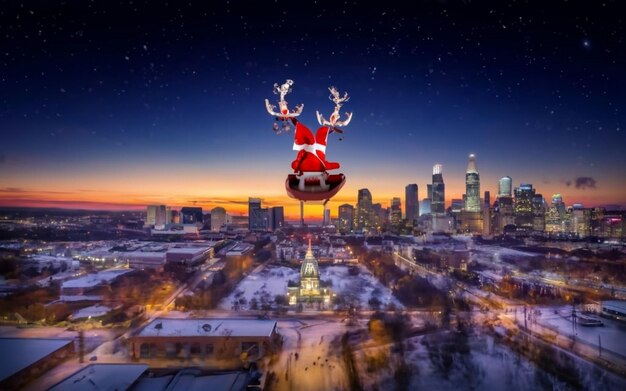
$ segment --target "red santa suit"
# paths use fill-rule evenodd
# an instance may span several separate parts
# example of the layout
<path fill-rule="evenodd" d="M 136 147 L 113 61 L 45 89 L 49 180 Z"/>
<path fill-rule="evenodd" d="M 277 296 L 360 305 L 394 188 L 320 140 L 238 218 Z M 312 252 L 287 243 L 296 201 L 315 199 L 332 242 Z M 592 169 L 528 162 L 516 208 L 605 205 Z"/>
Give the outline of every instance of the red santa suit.
<path fill-rule="evenodd" d="M 340 167 L 339 163 L 326 161 L 325 155 L 326 149 L 327 139 L 330 128 L 326 126 L 318 129 L 314 137 L 312 133 L 306 126 L 298 122 L 295 129 L 293 150 L 298 151 L 297 157 L 292 163 L 292 167 L 296 173 L 313 172 L 324 172 L 328 170 L 336 169 Z"/>

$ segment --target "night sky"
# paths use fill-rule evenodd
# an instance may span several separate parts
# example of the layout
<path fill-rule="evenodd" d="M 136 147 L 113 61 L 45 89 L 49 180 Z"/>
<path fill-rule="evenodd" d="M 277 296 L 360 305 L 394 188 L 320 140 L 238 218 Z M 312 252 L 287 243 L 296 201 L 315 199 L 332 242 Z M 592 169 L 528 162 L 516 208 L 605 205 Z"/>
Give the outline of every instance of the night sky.
<path fill-rule="evenodd" d="M 316 128 L 315 109 L 328 117 L 333 107 L 326 88 L 333 85 L 352 96 L 343 109 L 355 114 L 341 142 L 335 134 L 329 137 L 327 159 L 340 162 L 348 182 L 331 205 L 355 201 L 358 188 L 369 187 L 376 201 L 388 204 L 392 196 L 404 196 L 404 185 L 417 182 L 422 199 L 434 163 L 443 163 L 448 199 L 462 197 L 468 153 L 476 153 L 482 191 L 496 192 L 497 178 L 508 174 L 516 185 L 529 181 L 547 198 L 559 191 L 567 204 L 582 202 L 587 206 L 626 203 L 626 77 L 625 6 L 616 1 L 458 2 L 418 2 L 411 7 L 387 1 L 364 5 L 357 2 L 249 1 L 172 2 L 162 5 L 146 1 L 98 1 L 52 2 L 5 2 L 0 10 L 0 206 L 44 206 L 125 209 L 157 202 L 180 207 L 194 202 L 207 208 L 220 205 L 235 214 L 242 212 L 248 196 L 261 196 L 267 205 L 286 205 L 288 215 L 296 214 L 296 202 L 286 197 L 283 178 L 290 172 L 292 133 L 275 135 L 272 130 L 273 119 L 265 112 L 264 98 L 277 101 L 271 86 L 288 78 L 295 81 L 289 104 L 305 103 L 301 121 Z M 311 206 L 307 213 L 321 214 Z"/>

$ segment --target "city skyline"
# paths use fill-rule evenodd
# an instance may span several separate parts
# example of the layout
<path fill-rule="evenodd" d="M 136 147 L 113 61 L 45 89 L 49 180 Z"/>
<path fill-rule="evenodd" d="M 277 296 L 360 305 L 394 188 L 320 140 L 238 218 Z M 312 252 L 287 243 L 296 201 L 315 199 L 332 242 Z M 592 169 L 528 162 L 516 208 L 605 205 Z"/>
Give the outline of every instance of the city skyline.
<path fill-rule="evenodd" d="M 355 113 L 340 142 L 334 134 L 328 138 L 328 159 L 340 162 L 348 182 L 330 204 L 331 210 L 346 202 L 354 203 L 359 188 L 367 188 L 386 206 L 391 198 L 402 195 L 406 183 L 417 183 L 422 190 L 430 181 L 430 167 L 438 161 L 445 166 L 446 202 L 465 193 L 464 175 L 467 155 L 473 152 L 480 161 L 481 190 L 496 191 L 498 178 L 508 174 L 516 183 L 532 183 L 546 196 L 560 192 L 568 203 L 580 202 L 588 206 L 626 203 L 624 114 L 620 109 L 625 62 L 623 31 L 614 2 L 598 8 L 572 4 L 541 4 L 542 12 L 519 5 L 482 6 L 427 4 L 418 15 L 403 6 L 379 5 L 366 9 L 321 1 L 316 4 L 279 4 L 280 17 L 271 6 L 216 3 L 213 8 L 104 4 L 65 6 L 44 3 L 23 8 L 10 4 L 0 17 L 3 34 L 13 42 L 0 63 L 0 126 L 3 142 L 0 151 L 0 206 L 20 206 L 101 209 L 139 209 L 148 204 L 182 206 L 225 207 L 243 213 L 247 197 L 262 197 L 267 206 L 282 205 L 290 218 L 297 216 L 299 205 L 285 196 L 284 181 L 294 157 L 291 133 L 275 136 L 263 103 L 265 98 L 275 101 L 271 86 L 289 77 L 295 81 L 289 100 L 306 105 L 301 120 L 313 128 L 317 109 L 327 116 L 333 107 L 326 94 L 330 84 L 350 93 L 351 99 L 343 109 Z M 327 30 L 317 27 L 332 8 L 335 15 Z M 307 206 L 306 216 L 321 216 L 320 207 Z M 562 19 L 563 13 L 587 16 Z"/>

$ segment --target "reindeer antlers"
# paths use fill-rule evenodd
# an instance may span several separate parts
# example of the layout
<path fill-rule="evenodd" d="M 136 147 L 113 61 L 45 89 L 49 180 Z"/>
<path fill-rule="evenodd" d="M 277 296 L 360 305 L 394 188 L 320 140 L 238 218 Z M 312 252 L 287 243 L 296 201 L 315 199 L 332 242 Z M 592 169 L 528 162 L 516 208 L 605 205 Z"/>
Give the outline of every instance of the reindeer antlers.
<path fill-rule="evenodd" d="M 343 103 L 348 101 L 349 97 L 347 92 L 345 92 L 343 97 L 340 97 L 340 94 L 338 90 L 333 86 L 329 87 L 329 89 L 332 96 L 329 96 L 329 99 L 334 102 L 334 103 L 340 107 L 344 104 Z"/>
<path fill-rule="evenodd" d="M 333 112 L 330 117 L 330 120 L 326 120 L 317 110 L 316 112 L 317 118 L 320 125 L 325 126 L 330 126 L 334 127 L 341 126 L 347 126 L 351 120 L 352 116 L 352 113 L 346 113 L 346 118 L 344 121 L 340 121 L 340 115 L 339 111 L 343 104 L 349 100 L 348 92 L 345 92 L 342 98 L 339 91 L 333 86 L 329 87 L 329 88 L 330 94 L 329 99 L 335 103 L 335 107 Z"/>

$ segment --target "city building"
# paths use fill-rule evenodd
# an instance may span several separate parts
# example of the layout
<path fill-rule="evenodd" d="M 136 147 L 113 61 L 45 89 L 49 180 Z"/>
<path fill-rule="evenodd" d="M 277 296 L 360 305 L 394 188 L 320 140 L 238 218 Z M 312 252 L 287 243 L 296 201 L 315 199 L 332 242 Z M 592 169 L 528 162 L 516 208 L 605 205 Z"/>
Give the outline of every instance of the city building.
<path fill-rule="evenodd" d="M 216 207 L 211 210 L 211 231 L 215 232 L 219 232 L 227 223 L 228 217 L 227 219 L 227 214 L 225 209 L 221 207 Z"/>
<path fill-rule="evenodd" d="M 533 227 L 533 231 L 540 233 L 543 233 L 545 230 L 545 210 L 546 212 L 545 204 L 545 200 L 541 194 L 535 194 L 532 198 Z"/>
<path fill-rule="evenodd" d="M 513 195 L 512 192 L 512 178 L 508 176 L 504 176 L 506 177 L 502 177 L 499 181 L 499 188 L 498 197 L 502 196 L 506 196 L 510 197 Z"/>
<path fill-rule="evenodd" d="M 284 207 L 279 206 L 277 207 L 273 207 L 269 209 L 269 227 L 271 231 L 274 231 L 283 227 L 284 227 Z"/>
<path fill-rule="evenodd" d="M 353 230 L 354 216 L 354 207 L 349 204 L 344 204 L 339 206 L 338 211 L 338 215 L 339 221 L 338 228 L 341 233 L 348 233 Z"/>
<path fill-rule="evenodd" d="M 463 199 L 452 199 L 450 209 L 451 213 L 457 213 L 461 212 L 464 208 L 465 204 L 465 200 Z"/>
<path fill-rule="evenodd" d="M 424 215 L 431 214 L 431 199 L 429 198 L 425 198 L 420 202 L 420 206 L 419 210 L 420 216 Z"/>
<path fill-rule="evenodd" d="M 326 226 L 331 225 L 331 210 L 326 208 L 325 207 L 323 214 L 323 224 L 321 225 Z"/>
<path fill-rule="evenodd" d="M 158 205 L 148 205 L 147 208 L 145 226 L 149 227 L 147 226 L 153 227 L 156 223 L 156 217 Z"/>
<path fill-rule="evenodd" d="M 248 208 L 249 230 L 252 231 L 264 231 L 268 229 L 268 214 L 267 210 L 261 207 L 261 198 L 249 198 Z"/>
<path fill-rule="evenodd" d="M 27 382 L 42 375 L 48 370 L 72 357 L 75 353 L 74 341 L 70 339 L 19 338 L 0 338 L 0 351 L 3 352 L 3 359 L 0 359 L 0 389 L 7 390 L 13 390 L 22 389 Z"/>
<path fill-rule="evenodd" d="M 390 215 L 390 221 L 392 225 L 392 226 L 397 227 L 399 226 L 402 219 L 402 213 L 401 200 L 399 197 L 395 197 L 391 200 Z"/>
<path fill-rule="evenodd" d="M 528 184 L 522 183 L 520 186 L 514 189 L 514 205 L 515 223 L 517 231 L 524 231 L 528 232 L 533 230 L 533 221 L 534 219 L 532 201 L 535 194 L 535 190 L 532 186 L 532 184 Z"/>
<path fill-rule="evenodd" d="M 359 189 L 358 192 L 357 204 L 355 218 L 355 229 L 358 231 L 365 231 L 373 226 L 373 222 L 372 195 L 368 189 Z"/>
<path fill-rule="evenodd" d="M 561 234 L 569 230 L 566 224 L 566 217 L 567 211 L 561 195 L 557 193 L 552 196 L 552 201 L 550 206 L 546 212 L 545 217 L 545 232 L 551 234 Z"/>
<path fill-rule="evenodd" d="M 468 212 L 481 212 L 480 197 L 480 183 L 479 174 L 477 170 L 476 163 L 476 159 L 474 154 L 470 154 L 469 157 L 468 166 L 466 172 L 466 193 L 465 205 L 464 209 Z"/>
<path fill-rule="evenodd" d="M 292 286 L 288 287 L 288 300 L 290 305 L 294 305 L 300 303 L 330 303 L 331 295 L 330 290 L 320 286 L 320 276 L 318 262 L 313 253 L 310 239 L 308 248 L 304 259 L 301 266 L 299 286 Z"/>
<path fill-rule="evenodd" d="M 250 361 L 258 360 L 274 348 L 279 338 L 276 329 L 276 321 L 255 319 L 215 318 L 156 318 L 147 325 L 138 333 L 129 337 L 129 353 L 133 359 L 143 361 L 169 359 L 179 362 L 181 360 L 201 362 L 205 365 L 214 362 L 227 367 L 240 367 L 242 354 Z"/>
<path fill-rule="evenodd" d="M 416 221 L 420 214 L 420 208 L 418 198 L 418 184 L 410 184 L 405 187 L 405 215 L 406 219 L 411 226 L 415 225 L 415 221 Z"/>
<path fill-rule="evenodd" d="M 434 214 L 445 214 L 445 186 L 443 178 L 443 168 L 442 164 L 436 164 L 433 166 L 432 185 L 432 190 L 431 213 Z"/>
<path fill-rule="evenodd" d="M 180 212 L 181 220 L 181 224 L 202 224 L 203 220 L 202 207 L 183 207 Z"/>

